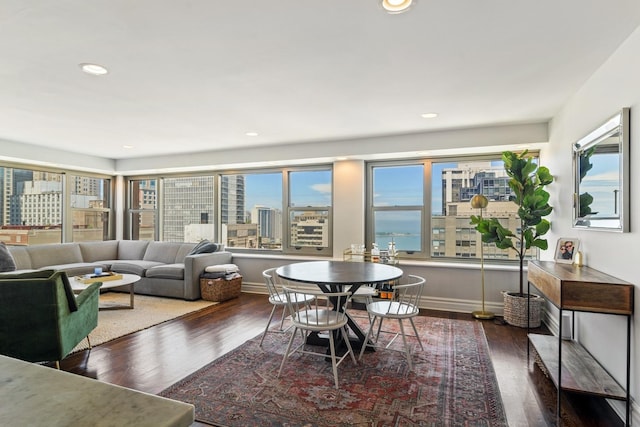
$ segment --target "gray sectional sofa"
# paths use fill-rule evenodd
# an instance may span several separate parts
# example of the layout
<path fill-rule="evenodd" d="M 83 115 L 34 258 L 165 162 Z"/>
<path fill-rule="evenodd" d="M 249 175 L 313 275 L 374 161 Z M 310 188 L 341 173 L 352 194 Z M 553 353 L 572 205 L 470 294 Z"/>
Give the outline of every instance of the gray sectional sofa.
<path fill-rule="evenodd" d="M 9 250 L 16 264 L 17 272 L 47 269 L 63 270 L 70 276 L 94 273 L 95 266 L 119 273 L 131 273 L 141 276 L 141 280 L 134 285 L 135 293 L 193 300 L 201 299 L 199 281 L 200 275 L 207 266 L 232 263 L 232 254 L 223 250 L 211 253 L 190 254 L 196 243 L 182 243 L 132 240 L 111 240 L 103 241 L 38 245 L 28 246 L 11 246 Z"/>

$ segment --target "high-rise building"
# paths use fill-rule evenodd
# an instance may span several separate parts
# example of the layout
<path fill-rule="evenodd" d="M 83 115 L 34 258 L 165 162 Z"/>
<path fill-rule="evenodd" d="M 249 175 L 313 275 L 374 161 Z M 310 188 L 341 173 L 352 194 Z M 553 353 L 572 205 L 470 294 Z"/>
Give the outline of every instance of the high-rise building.
<path fill-rule="evenodd" d="M 481 213 L 471 207 L 470 200 L 475 194 L 481 194 L 487 197 L 489 204 L 483 211 L 484 216 L 498 218 L 504 227 L 515 231 L 519 226 L 519 220 L 517 216 L 517 206 L 510 200 L 512 193 L 508 185 L 509 179 L 502 165 L 493 167 L 490 162 L 473 162 L 471 163 L 459 163 L 456 168 L 447 168 L 442 171 L 442 211 L 444 215 L 432 215 L 431 230 L 431 256 L 438 257 L 478 258 L 480 254 L 479 245 L 483 244 L 480 235 L 470 223 L 470 216 Z M 498 249 L 495 245 L 485 245 L 484 254 L 485 258 L 504 259 L 513 259 L 517 258 L 515 251 Z"/>
<path fill-rule="evenodd" d="M 281 210 L 264 206 L 257 205 L 252 208 L 251 215 L 251 222 L 258 225 L 258 234 L 261 243 L 260 247 L 267 247 L 272 248 L 277 247 L 281 247 L 282 239 L 282 214 Z"/>
<path fill-rule="evenodd" d="M 245 179 L 244 175 L 224 175 L 221 179 L 221 220 L 223 224 L 240 224 L 245 222 Z"/>
<path fill-rule="evenodd" d="M 1 176 L 2 182 L 2 190 L 0 193 L 1 201 L 0 210 L 1 214 L 0 218 L 2 222 L 0 225 L 17 225 L 21 224 L 19 212 L 12 215 L 11 210 L 12 196 L 20 194 L 23 190 L 23 184 L 24 182 L 33 180 L 33 171 L 10 168 L 0 168 L 2 172 Z M 18 218 L 15 223 L 10 222 L 12 217 L 14 218 Z"/>
<path fill-rule="evenodd" d="M 509 178 L 505 171 L 503 166 L 492 166 L 491 162 L 481 162 L 459 163 L 456 168 L 447 168 L 442 171 L 442 212 L 448 214 L 456 215 L 456 212 L 448 212 L 454 207 L 456 202 L 468 202 L 475 194 L 483 194 L 491 201 L 500 201 L 509 200 L 511 193 L 509 186 L 508 187 Z"/>
<path fill-rule="evenodd" d="M 292 218 L 291 229 L 291 246 L 312 247 L 327 247 L 329 240 L 329 231 L 328 222 L 325 214 L 318 211 L 306 211 L 296 215 Z"/>
<path fill-rule="evenodd" d="M 62 222 L 62 183 L 59 181 L 27 181 L 23 183 L 23 191 L 19 194 L 14 194 L 11 198 L 11 204 L 10 209 L 11 213 L 10 224 L 34 226 L 60 226 Z"/>
<path fill-rule="evenodd" d="M 186 241 L 185 234 L 187 228 L 193 225 L 212 222 L 214 217 L 214 178 L 210 176 L 194 176 L 190 177 L 167 178 L 163 179 L 163 202 L 164 209 L 162 217 L 162 240 L 167 241 L 181 242 Z M 201 232 L 207 227 L 200 227 Z"/>

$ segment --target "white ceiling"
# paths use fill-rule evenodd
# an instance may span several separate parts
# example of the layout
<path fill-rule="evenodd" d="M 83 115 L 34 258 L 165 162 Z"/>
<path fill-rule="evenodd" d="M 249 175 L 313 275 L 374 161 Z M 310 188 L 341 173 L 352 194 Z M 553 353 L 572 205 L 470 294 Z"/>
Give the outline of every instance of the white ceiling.
<path fill-rule="evenodd" d="M 375 0 L 224 0 L 0 0 L 0 140 L 22 142 L 113 159 L 132 158 L 288 143 L 298 143 L 490 125 L 547 121 L 640 23 L 640 0 L 419 0 L 407 14 L 387 15 Z M 82 73 L 78 63 L 97 62 L 111 71 L 100 78 Z M 419 117 L 425 112 L 439 112 L 434 120 Z M 250 131 L 259 132 L 257 138 L 244 135 Z"/>

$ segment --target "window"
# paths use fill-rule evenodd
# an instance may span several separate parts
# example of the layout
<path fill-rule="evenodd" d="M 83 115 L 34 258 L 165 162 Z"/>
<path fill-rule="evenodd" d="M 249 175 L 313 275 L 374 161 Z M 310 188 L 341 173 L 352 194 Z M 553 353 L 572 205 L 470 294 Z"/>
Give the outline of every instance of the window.
<path fill-rule="evenodd" d="M 332 175 L 331 170 L 325 169 L 323 170 L 307 170 L 289 171 L 287 175 L 289 188 L 288 207 L 288 212 L 289 248 L 297 252 L 306 253 L 316 253 L 331 254 L 331 235 Z"/>
<path fill-rule="evenodd" d="M 484 194 L 489 200 L 489 204 L 481 213 L 485 216 L 497 217 L 504 226 L 518 232 L 519 220 L 517 216 L 517 207 L 510 199 L 509 177 L 506 175 L 501 158 L 483 160 L 467 160 L 433 163 L 431 174 L 432 213 L 431 218 L 432 236 L 437 236 L 445 241 L 445 251 L 440 248 L 431 248 L 431 257 L 436 258 L 453 257 L 478 258 L 480 251 L 475 248 L 482 244 L 480 236 L 470 224 L 470 215 L 480 215 L 479 210 L 471 208 L 470 201 L 475 194 Z M 494 244 L 484 244 L 483 252 L 486 259 L 509 259 L 516 260 L 517 256 L 514 251 L 497 249 Z"/>
<path fill-rule="evenodd" d="M 470 223 L 470 216 L 480 214 L 470 206 L 470 199 L 476 194 L 484 194 L 489 200 L 489 206 L 483 211 L 483 215 L 496 217 L 509 229 L 516 231 L 519 224 L 516 205 L 510 201 L 511 193 L 508 183 L 509 178 L 506 174 L 500 156 L 471 159 L 459 159 L 431 161 L 423 160 L 404 162 L 373 162 L 368 164 L 367 185 L 367 243 L 369 248 L 373 242 L 383 249 L 393 240 L 402 257 L 428 259 L 461 258 L 479 258 L 481 238 Z M 497 249 L 492 243 L 483 247 L 485 258 L 516 260 L 517 256 L 514 251 Z"/>
<path fill-rule="evenodd" d="M 7 167 L 0 167 L 0 174 L 2 192 L 0 200 L 2 204 L 0 208 L 2 228 L 0 232 L 3 241 L 8 245 L 29 245 L 62 242 L 63 192 L 64 174 L 60 173 Z"/>
<path fill-rule="evenodd" d="M 158 233 L 157 226 L 157 179 L 143 179 L 141 180 L 131 180 L 129 183 L 129 207 L 129 235 L 132 240 L 155 240 Z"/>
<path fill-rule="evenodd" d="M 425 200 L 424 190 L 425 168 L 423 164 L 409 164 L 405 165 L 380 166 L 374 164 L 369 170 L 368 176 L 371 183 L 369 198 L 371 204 L 370 221 L 372 225 L 371 234 L 367 241 L 374 242 L 382 249 L 387 248 L 391 242 L 395 243 L 397 251 L 408 255 L 419 256 L 423 253 L 423 240 Z"/>
<path fill-rule="evenodd" d="M 108 240 L 110 237 L 109 229 L 109 224 L 111 212 L 111 180 L 103 178 L 77 175 L 69 175 L 69 186 L 72 228 L 72 241 L 76 242 L 81 241 L 87 241 Z"/>
<path fill-rule="evenodd" d="M 221 175 L 221 210 L 222 236 L 221 241 L 229 247 L 241 248 L 281 250 L 283 242 L 283 219 L 282 212 L 283 200 L 282 193 L 283 183 L 282 172 L 268 173 L 260 173 Z"/>
<path fill-rule="evenodd" d="M 163 178 L 162 183 L 162 241 L 175 242 L 198 242 L 205 239 L 210 240 L 215 240 L 214 204 L 214 176 L 189 176 L 187 177 Z"/>
<path fill-rule="evenodd" d="M 60 243 L 68 241 L 102 240 L 110 238 L 111 199 L 112 195 L 111 179 L 107 177 L 82 175 L 49 170 L 28 169 L 0 166 L 0 240 L 9 245 L 28 245 L 54 243 Z"/>
<path fill-rule="evenodd" d="M 245 173 L 224 173 L 205 176 L 193 176 L 135 179 L 128 180 L 129 196 L 129 235 L 131 239 L 174 241 L 188 241 L 195 242 L 204 239 L 219 241 L 231 249 L 259 251 L 269 250 L 300 254 L 331 254 L 332 172 L 329 167 L 304 167 L 306 168 L 268 170 Z"/>

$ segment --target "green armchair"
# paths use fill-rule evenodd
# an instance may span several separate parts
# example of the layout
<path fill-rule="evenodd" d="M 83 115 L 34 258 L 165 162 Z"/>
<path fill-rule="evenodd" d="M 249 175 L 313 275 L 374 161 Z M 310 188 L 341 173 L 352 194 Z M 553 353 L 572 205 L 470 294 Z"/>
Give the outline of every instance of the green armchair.
<path fill-rule="evenodd" d="M 73 292 L 65 272 L 50 270 L 44 270 L 29 273 L 0 275 L 0 354 L 32 362 L 56 361 L 56 366 L 80 342 L 97 326 L 99 289 L 102 283 L 94 283 L 77 296 Z"/>

